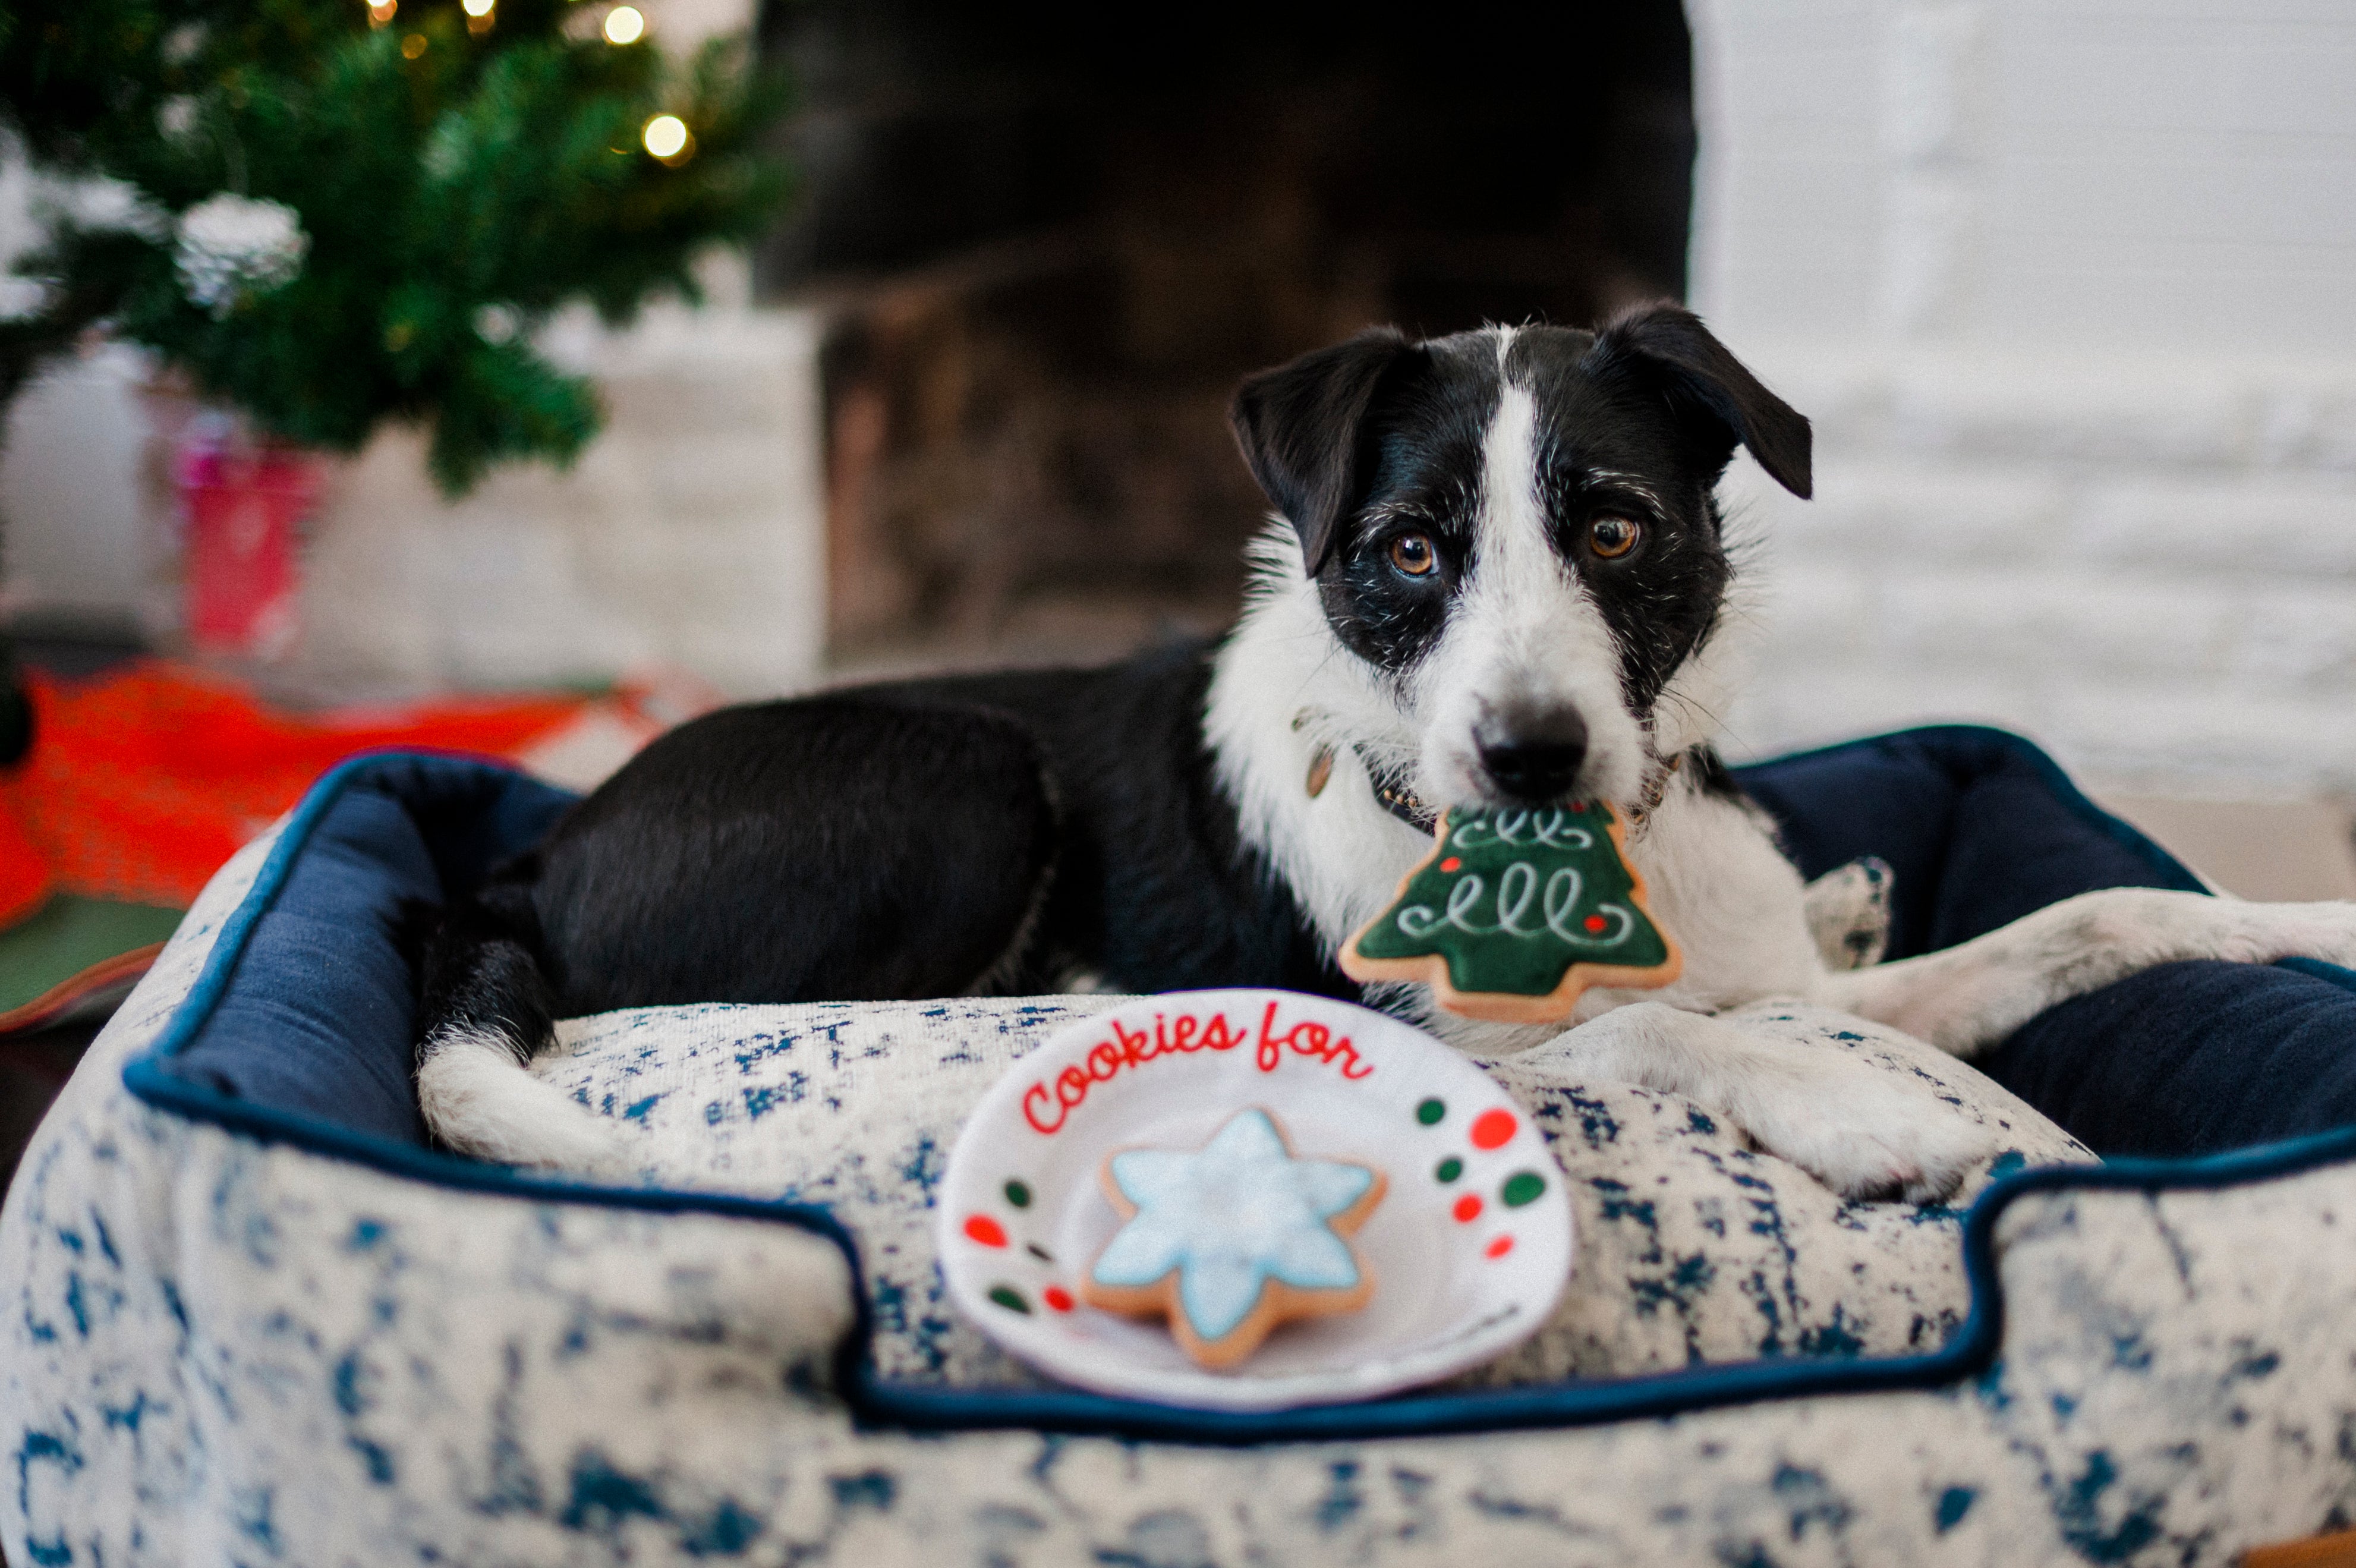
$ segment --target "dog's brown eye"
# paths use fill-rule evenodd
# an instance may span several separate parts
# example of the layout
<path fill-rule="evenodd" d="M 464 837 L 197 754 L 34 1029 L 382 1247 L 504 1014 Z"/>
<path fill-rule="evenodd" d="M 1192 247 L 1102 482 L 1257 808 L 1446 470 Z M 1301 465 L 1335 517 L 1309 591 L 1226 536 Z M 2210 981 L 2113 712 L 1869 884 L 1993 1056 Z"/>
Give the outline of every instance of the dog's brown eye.
<path fill-rule="evenodd" d="M 1419 577 L 1430 575 L 1437 568 L 1437 554 L 1431 540 L 1423 533 L 1407 533 L 1395 538 L 1388 547 L 1388 557 L 1394 567 L 1406 575 Z"/>
<path fill-rule="evenodd" d="M 1596 517 L 1589 525 L 1590 545 L 1597 556 L 1606 559 L 1615 559 L 1625 555 L 1633 549 L 1642 535 L 1639 525 L 1629 519 L 1612 515 Z"/>

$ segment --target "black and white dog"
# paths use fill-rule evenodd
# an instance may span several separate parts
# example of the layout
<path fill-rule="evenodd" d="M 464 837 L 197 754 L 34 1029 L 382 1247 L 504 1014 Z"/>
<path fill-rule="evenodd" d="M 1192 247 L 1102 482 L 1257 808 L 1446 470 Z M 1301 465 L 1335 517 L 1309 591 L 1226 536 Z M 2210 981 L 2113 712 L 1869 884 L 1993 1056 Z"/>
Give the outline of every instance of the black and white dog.
<path fill-rule="evenodd" d="M 446 911 L 421 953 L 420 1101 L 444 1144 L 489 1158 L 596 1170 L 616 1160 L 609 1126 L 523 1070 L 559 1017 L 632 1005 L 1269 985 L 1357 997 L 1333 956 L 1430 847 L 1430 812 L 1455 802 L 1604 799 L 1634 822 L 1628 849 L 1687 957 L 1681 979 L 1656 992 L 1590 991 L 1569 1028 L 1475 1023 L 1438 1012 L 1423 986 L 1375 987 L 1367 998 L 1486 1055 L 1559 1038 L 1575 1070 L 1687 1096 L 1848 1195 L 1938 1196 L 1988 1149 L 1981 1132 L 1886 1072 L 1745 1031 L 1740 1008 L 1776 998 L 1852 1011 L 1968 1057 L 2051 1004 L 2169 959 L 2356 958 L 2356 905 L 2268 905 L 2144 889 L 2083 895 L 1942 953 L 1843 972 L 1820 956 L 1797 875 L 1709 747 L 1721 704 L 1730 567 L 1713 489 L 1740 443 L 1789 490 L 1811 491 L 1811 430 L 1682 308 L 1657 306 L 1599 331 L 1498 328 L 1421 342 L 1374 331 L 1247 380 L 1232 409 L 1244 456 L 1280 518 L 1256 546 L 1257 581 L 1242 621 L 1219 646 L 1158 650 L 1105 670 L 962 677 L 874 686 L 715 713 L 661 737 L 567 816 L 541 848 Z"/>

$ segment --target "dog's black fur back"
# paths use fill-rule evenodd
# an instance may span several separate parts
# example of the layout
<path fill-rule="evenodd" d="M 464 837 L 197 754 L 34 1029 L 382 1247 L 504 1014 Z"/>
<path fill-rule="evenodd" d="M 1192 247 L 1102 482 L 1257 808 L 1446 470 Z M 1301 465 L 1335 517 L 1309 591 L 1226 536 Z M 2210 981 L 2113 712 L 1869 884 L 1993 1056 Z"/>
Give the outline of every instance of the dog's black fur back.
<path fill-rule="evenodd" d="M 1234 806 L 1218 791 L 1202 727 L 1210 669 L 1208 645 L 1190 642 L 1165 646 L 1107 669 L 976 675 L 874 689 L 877 697 L 920 706 L 972 706 L 1015 715 L 1038 737 L 1057 799 L 1057 858 L 1038 929 L 1012 984 L 1023 992 L 1053 988 L 1073 970 L 1090 973 L 1110 989 L 1139 992 L 1235 985 L 1268 985 L 1353 998 L 1360 993 L 1324 956 L 1288 888 L 1240 839 Z"/>
<path fill-rule="evenodd" d="M 536 870 L 537 856 L 526 855 L 488 882 L 441 908 L 420 901 L 405 904 L 397 914 L 394 935 L 415 976 L 422 1045 L 429 1028 L 466 1027 L 502 1041 L 522 1060 L 550 1038 L 556 1012 L 553 997 L 538 964 L 538 918 L 530 899 L 530 877 Z"/>
<path fill-rule="evenodd" d="M 531 895 L 539 922 L 541 967 L 563 1013 L 700 1001 L 866 1000 L 955 993 L 973 984 L 1002 959 L 1034 904 L 1053 842 L 1053 814 L 1038 746 L 1015 720 L 981 711 L 923 710 L 848 694 L 722 710 L 660 738 L 559 823 L 542 848 Z"/>
<path fill-rule="evenodd" d="M 529 1053 L 547 1042 L 552 1017 L 686 1002 L 787 1003 L 1051 991 L 1086 974 L 1109 989 L 1144 991 L 1260 983 L 1354 997 L 1357 989 L 1325 961 L 1288 892 L 1240 843 L 1233 809 L 1217 795 L 1201 729 L 1208 650 L 1192 643 L 1157 650 L 1111 668 L 920 680 L 720 711 L 663 736 L 561 821 L 542 844 L 454 904 L 423 948 L 420 1043 L 452 1025 L 493 1028 Z"/>

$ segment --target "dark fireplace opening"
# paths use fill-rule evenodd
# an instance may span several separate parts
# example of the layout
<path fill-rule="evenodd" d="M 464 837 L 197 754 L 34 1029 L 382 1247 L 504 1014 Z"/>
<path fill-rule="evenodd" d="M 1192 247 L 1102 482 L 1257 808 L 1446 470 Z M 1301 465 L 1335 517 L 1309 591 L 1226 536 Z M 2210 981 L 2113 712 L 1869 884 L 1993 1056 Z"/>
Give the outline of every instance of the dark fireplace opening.
<path fill-rule="evenodd" d="M 998 10 L 929 0 L 770 0 L 761 44 L 792 70 L 801 96 L 789 145 L 803 184 L 794 218 L 763 247 L 756 275 L 766 296 L 813 302 L 824 311 L 830 642 L 839 660 L 930 650 L 1068 655 L 1111 650 L 1162 626 L 1215 628 L 1231 617 L 1241 583 L 1240 550 L 1265 510 L 1226 434 L 1224 405 L 1239 376 L 1375 323 L 1426 334 L 1533 318 L 1582 326 L 1634 299 L 1683 295 L 1694 141 L 1688 35 L 1677 0 L 1491 9 L 1201 8 L 1143 21 L 1136 11 Z"/>

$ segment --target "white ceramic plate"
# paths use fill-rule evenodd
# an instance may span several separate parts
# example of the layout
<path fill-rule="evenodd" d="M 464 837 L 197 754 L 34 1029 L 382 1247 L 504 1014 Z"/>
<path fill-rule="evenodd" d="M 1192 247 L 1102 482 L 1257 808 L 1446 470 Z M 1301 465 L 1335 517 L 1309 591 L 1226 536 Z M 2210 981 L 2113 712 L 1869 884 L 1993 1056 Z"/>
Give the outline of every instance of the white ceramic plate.
<path fill-rule="evenodd" d="M 1046 1374 L 1100 1392 L 1205 1409 L 1260 1410 L 1365 1398 L 1435 1380 L 1496 1357 L 1541 1326 L 1565 1286 L 1573 1256 L 1571 1218 L 1561 1173 L 1525 1114 L 1486 1075 L 1439 1040 L 1394 1019 L 1352 1004 L 1288 992 L 1226 990 L 1145 997 L 1060 1031 L 991 1087 L 960 1131 L 938 1193 L 940 1262 L 955 1305 L 1016 1357 Z M 1216 1372 L 1195 1366 L 1161 1323 L 1106 1314 L 1079 1301 L 1082 1274 L 1122 1223 L 1099 1184 L 1099 1167 L 1113 1150 L 1139 1145 L 1196 1149 L 1238 1112 L 1256 1105 L 1275 1114 L 1299 1156 L 1358 1161 L 1386 1172 L 1389 1188 L 1354 1240 L 1376 1285 L 1362 1311 L 1284 1325 L 1237 1368 Z M 1237 1044 L 1204 1049 L 1215 1015 Z"/>

